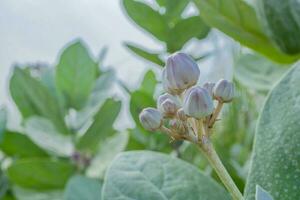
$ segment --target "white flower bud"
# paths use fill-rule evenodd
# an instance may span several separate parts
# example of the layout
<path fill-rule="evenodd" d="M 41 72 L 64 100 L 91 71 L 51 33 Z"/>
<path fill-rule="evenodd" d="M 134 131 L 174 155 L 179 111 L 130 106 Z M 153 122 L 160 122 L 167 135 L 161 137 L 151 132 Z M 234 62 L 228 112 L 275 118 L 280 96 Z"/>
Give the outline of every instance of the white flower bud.
<path fill-rule="evenodd" d="M 215 85 L 215 84 L 216 83 L 208 82 L 204 84 L 203 87 L 203 88 L 207 90 L 212 97 L 213 97 L 213 89 Z"/>
<path fill-rule="evenodd" d="M 146 108 L 144 109 L 143 109 L 139 116 L 140 121 L 143 126 L 145 129 L 153 131 L 160 128 L 162 124 L 162 116 L 160 112 L 156 109 L 152 108 Z"/>
<path fill-rule="evenodd" d="M 164 94 L 160 96 L 159 97 L 157 101 L 157 106 L 160 112 L 166 117 L 170 117 L 176 115 L 177 110 L 180 108 L 180 103 L 177 97 L 174 96 L 167 93 Z"/>
<path fill-rule="evenodd" d="M 234 97 L 234 86 L 232 82 L 222 79 L 216 83 L 216 84 L 213 90 L 213 92 L 214 98 L 218 100 L 218 101 L 225 102 L 225 103 L 228 102 L 232 101 L 232 100 Z"/>
<path fill-rule="evenodd" d="M 180 120 L 185 121 L 186 121 L 187 117 L 185 113 L 184 112 L 183 108 L 180 108 L 177 112 L 177 116 Z"/>
<path fill-rule="evenodd" d="M 163 71 L 163 75 L 162 79 L 163 81 L 163 85 L 166 91 L 173 94 L 180 94 L 186 89 L 196 84 L 198 80 L 200 75 L 200 71 L 198 66 L 196 62 L 191 58 L 187 55 L 183 53 L 174 53 L 167 59 L 167 63 Z"/>
<path fill-rule="evenodd" d="M 185 97 L 183 105 L 183 109 L 186 115 L 199 119 L 203 117 L 209 116 L 209 115 L 213 113 L 214 107 L 212 98 L 207 90 L 198 86 L 197 86 L 190 89 L 185 93 Z"/>

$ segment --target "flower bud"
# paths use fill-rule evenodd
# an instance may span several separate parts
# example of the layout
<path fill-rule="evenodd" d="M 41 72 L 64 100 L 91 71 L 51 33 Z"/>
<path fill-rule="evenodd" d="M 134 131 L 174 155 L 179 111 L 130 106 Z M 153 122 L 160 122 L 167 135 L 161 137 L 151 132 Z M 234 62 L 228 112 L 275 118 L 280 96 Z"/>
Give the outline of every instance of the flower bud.
<path fill-rule="evenodd" d="M 180 120 L 185 121 L 186 121 L 187 117 L 185 113 L 184 112 L 183 108 L 180 108 L 177 112 L 177 116 Z"/>
<path fill-rule="evenodd" d="M 159 97 L 157 102 L 157 106 L 160 112 L 166 117 L 170 117 L 176 115 L 176 111 L 180 108 L 180 103 L 177 97 L 171 95 L 167 93 L 164 94 L 160 96 Z"/>
<path fill-rule="evenodd" d="M 161 127 L 162 123 L 162 116 L 160 112 L 156 109 L 152 108 L 146 108 L 144 109 L 143 109 L 139 116 L 140 121 L 144 128 L 148 130 L 153 131 Z"/>
<path fill-rule="evenodd" d="M 196 84 L 198 80 L 200 75 L 200 71 L 198 66 L 196 62 L 191 58 L 187 55 L 183 53 L 174 53 L 167 59 L 167 63 L 163 71 L 163 78 L 162 76 L 163 84 L 165 90 L 172 94 L 180 94 L 186 89 Z"/>
<path fill-rule="evenodd" d="M 212 97 L 213 97 L 213 89 L 215 85 L 215 84 L 216 83 L 208 82 L 204 84 L 203 87 L 203 88 L 207 90 Z"/>
<path fill-rule="evenodd" d="M 184 101 L 183 105 L 183 109 L 186 115 L 199 119 L 203 117 L 209 116 L 209 115 L 213 113 L 214 107 L 212 98 L 207 90 L 198 86 L 197 86 L 190 89 L 186 92 Z"/>
<path fill-rule="evenodd" d="M 213 90 L 213 92 L 214 98 L 218 100 L 218 101 L 225 102 L 225 103 L 228 102 L 232 101 L 232 100 L 234 97 L 234 86 L 232 82 L 222 79 L 216 83 L 216 84 Z"/>

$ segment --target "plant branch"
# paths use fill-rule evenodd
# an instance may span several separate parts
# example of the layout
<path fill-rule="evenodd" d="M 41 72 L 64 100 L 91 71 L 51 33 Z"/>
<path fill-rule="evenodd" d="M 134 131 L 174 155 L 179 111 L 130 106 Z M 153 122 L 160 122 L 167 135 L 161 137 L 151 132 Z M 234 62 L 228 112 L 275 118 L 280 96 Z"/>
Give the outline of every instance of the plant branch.
<path fill-rule="evenodd" d="M 219 101 L 215 110 L 213 114 L 208 123 L 208 128 L 212 128 L 212 127 L 220 113 L 221 110 L 223 106 L 223 102 Z"/>
<path fill-rule="evenodd" d="M 234 200 L 240 200 L 244 199 L 241 193 L 235 184 L 231 177 L 222 163 L 214 148 L 209 139 L 204 135 L 203 139 L 202 137 L 201 143 L 197 143 L 200 148 L 201 152 L 205 155 L 209 162 L 216 172 L 224 185 L 231 195 L 232 196 Z"/>

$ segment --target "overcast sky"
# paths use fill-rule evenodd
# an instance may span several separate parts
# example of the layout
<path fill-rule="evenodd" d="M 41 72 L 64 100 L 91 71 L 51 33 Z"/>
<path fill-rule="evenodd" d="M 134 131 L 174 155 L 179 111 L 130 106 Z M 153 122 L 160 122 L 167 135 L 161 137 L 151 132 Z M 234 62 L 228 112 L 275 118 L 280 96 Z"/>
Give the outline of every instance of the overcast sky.
<path fill-rule="evenodd" d="M 123 12 L 119 0 L 14 0 L 0 0 L 0 24 L 1 30 L 0 45 L 0 105 L 4 104 L 11 109 L 13 108 L 8 95 L 7 82 L 11 68 L 14 63 L 30 63 L 38 61 L 52 64 L 56 63 L 59 51 L 66 43 L 78 38 L 83 39 L 91 49 L 93 54 L 96 56 L 104 45 L 109 47 L 106 63 L 112 66 L 116 69 L 118 77 L 130 85 L 134 87 L 144 71 L 149 65 L 134 56 L 130 53 L 122 46 L 122 42 L 127 41 L 133 41 L 149 48 L 157 49 L 162 48 L 157 41 L 154 40 L 134 25 L 127 18 Z M 217 62 L 224 64 L 223 59 L 216 59 Z M 222 77 L 225 72 L 219 71 Z"/>

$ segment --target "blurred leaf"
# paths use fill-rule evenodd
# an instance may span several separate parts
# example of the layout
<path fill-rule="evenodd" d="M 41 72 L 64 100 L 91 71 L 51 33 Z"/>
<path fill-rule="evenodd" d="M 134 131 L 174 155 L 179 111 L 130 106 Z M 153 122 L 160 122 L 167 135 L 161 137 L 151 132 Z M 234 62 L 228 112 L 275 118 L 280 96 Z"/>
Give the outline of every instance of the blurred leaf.
<path fill-rule="evenodd" d="M 300 108 L 299 104 L 300 100 L 300 92 L 299 88 L 300 82 L 300 64 L 298 63 L 284 76 L 271 92 L 266 101 L 260 116 L 256 131 L 254 146 L 250 170 L 247 182 L 245 193 L 246 200 L 255 200 L 255 189 L 256 185 L 259 185 L 268 191 L 275 199 L 294 200 L 299 198 L 300 194 L 300 170 L 299 163 L 300 153 L 299 149 L 300 139 L 300 128 L 299 124 L 300 118 Z"/>
<path fill-rule="evenodd" d="M 250 88 L 260 91 L 266 91 L 270 90 L 273 85 L 281 76 L 287 70 L 281 65 L 273 62 L 259 55 L 255 54 L 242 54 L 238 59 L 236 63 L 235 71 L 235 75 L 236 79 L 240 81 L 244 85 Z"/>
<path fill-rule="evenodd" d="M 139 90 L 144 92 L 150 95 L 153 95 L 154 94 L 157 82 L 156 77 L 153 71 L 151 70 L 149 70 L 144 76 L 143 80 L 139 89 Z"/>
<path fill-rule="evenodd" d="M 126 132 L 124 133 L 118 133 L 106 139 L 100 147 L 98 151 L 95 155 L 88 168 L 86 172 L 88 176 L 93 177 L 99 177 L 103 178 L 104 177 L 104 173 L 106 169 L 117 154 L 125 150 L 128 140 L 128 133 Z"/>
<path fill-rule="evenodd" d="M 0 170 L 0 199 L 4 199 L 4 198 L 6 195 L 9 189 L 9 182 L 7 178 L 4 173 L 3 173 L 1 169 Z"/>
<path fill-rule="evenodd" d="M 69 180 L 65 189 L 64 196 L 64 200 L 101 200 L 101 195 L 102 183 L 99 181 L 95 179 L 89 178 L 79 175 L 75 175 Z"/>
<path fill-rule="evenodd" d="M 284 1 L 280 0 L 261 0 L 256 2 L 259 15 L 259 18 L 267 33 L 274 43 L 285 53 L 293 55 L 298 54 L 298 58 L 300 58 L 300 36 L 299 38 L 300 32 L 300 15 L 298 14 L 294 15 L 293 12 L 298 13 L 300 10 L 300 2 L 297 0 L 288 0 Z"/>
<path fill-rule="evenodd" d="M 7 120 L 7 110 L 3 107 L 4 108 L 0 108 L 0 144 L 3 138 L 3 133 L 6 128 Z"/>
<path fill-rule="evenodd" d="M 113 127 L 112 127 L 114 122 L 120 111 L 121 107 L 121 103 L 120 101 L 116 101 L 112 99 L 108 99 L 99 110 L 95 116 L 94 121 L 83 136 L 78 140 L 77 146 L 80 150 L 89 151 L 95 152 L 97 149 L 101 141 L 103 141 L 114 133 Z"/>
<path fill-rule="evenodd" d="M 22 188 L 23 187 L 14 186 L 13 188 L 13 192 L 16 197 L 17 200 L 63 200 L 63 192 L 60 190 L 46 190 L 48 191 L 42 190 L 44 191 L 37 190 L 33 190 Z"/>
<path fill-rule="evenodd" d="M 256 196 L 255 200 L 273 200 L 272 196 L 266 191 L 258 185 L 256 187 Z"/>
<path fill-rule="evenodd" d="M 44 117 L 52 121 L 53 123 L 61 133 L 68 134 L 69 132 L 64 122 L 63 116 L 59 105 L 57 101 L 50 93 L 45 86 L 35 79 L 30 76 L 27 72 L 19 68 L 15 68 L 13 75 L 10 81 L 10 89 L 11 95 L 19 110 L 24 118 L 27 118 L 31 116 L 36 115 Z"/>
<path fill-rule="evenodd" d="M 162 7 L 165 7 L 167 3 L 167 0 L 156 0 L 157 4 Z"/>
<path fill-rule="evenodd" d="M 147 60 L 148 61 L 152 62 L 160 66 L 164 66 L 164 62 L 160 59 L 159 54 L 160 53 L 156 53 L 150 52 L 148 51 L 143 48 L 137 46 L 133 44 L 125 43 L 125 46 L 137 55 Z"/>
<path fill-rule="evenodd" d="M 131 19 L 139 26 L 145 30 L 150 33 L 159 40 L 164 41 L 166 41 L 168 37 L 168 26 L 163 16 L 158 12 L 153 9 L 148 5 L 138 1 L 134 0 L 123 0 L 123 6 L 126 12 Z"/>
<path fill-rule="evenodd" d="M 166 5 L 166 14 L 165 14 L 168 19 L 169 22 L 173 22 L 177 20 L 176 19 L 180 18 L 182 13 L 186 7 L 190 0 L 167 0 Z"/>
<path fill-rule="evenodd" d="M 10 181 L 17 185 L 22 187 L 40 190 L 61 189 L 65 186 L 65 184 L 70 176 L 75 172 L 75 167 L 70 164 L 69 162 L 60 160 L 56 160 L 56 161 L 48 159 L 42 158 L 29 158 L 25 159 L 21 159 L 14 162 L 8 167 L 7 172 Z"/>
<path fill-rule="evenodd" d="M 268 38 L 262 31 L 259 25 L 254 9 L 243 0 L 229 0 L 224 4 L 223 0 L 194 0 L 194 1 L 200 10 L 200 14 L 203 20 L 209 25 L 218 29 L 244 45 L 255 50 L 264 55 L 275 61 L 283 63 L 291 63 L 296 61 L 300 56 L 290 56 L 285 54 L 281 52 L 275 47 L 273 45 Z"/>
<path fill-rule="evenodd" d="M 174 28 L 171 29 L 169 37 L 167 42 L 167 46 L 168 52 L 172 53 L 181 49 L 182 49 L 183 45 L 191 39 L 191 38 L 196 37 L 200 39 L 205 38 L 210 30 L 210 29 L 202 20 L 199 16 L 194 16 L 184 19 L 182 19 L 175 24 Z"/>
<path fill-rule="evenodd" d="M 47 153 L 30 140 L 26 135 L 17 132 L 5 131 L 4 130 L 2 140 L 0 143 L 0 150 L 4 152 L 5 154 L 9 156 L 22 157 L 43 157 L 47 156 Z"/>
<path fill-rule="evenodd" d="M 204 175 L 193 166 L 178 159 L 175 159 L 163 154 L 146 151 L 139 151 L 137 152 L 131 152 L 121 153 L 113 162 L 107 172 L 103 189 L 103 200 L 114 200 L 122 198 L 124 196 L 129 199 L 150 199 L 163 200 L 168 199 L 179 200 L 186 199 L 193 200 L 216 199 L 229 200 L 230 197 L 223 187 L 219 185 L 210 178 Z M 130 184 L 128 184 L 128 180 L 130 180 Z"/>
<path fill-rule="evenodd" d="M 26 121 L 25 126 L 25 131 L 29 138 L 36 144 L 41 148 L 50 153 L 55 155 L 62 156 L 69 156 L 73 153 L 74 149 L 73 143 L 72 142 L 72 138 L 69 136 L 63 135 L 58 132 L 50 121 L 46 119 L 39 117 L 31 117 Z"/>
<path fill-rule="evenodd" d="M 91 57 L 86 46 L 80 41 L 76 41 L 70 45 L 65 49 L 63 51 L 60 57 L 59 62 L 56 68 L 56 82 L 58 87 L 61 91 L 66 99 L 69 107 L 73 107 L 77 109 L 82 108 L 85 104 L 89 95 L 93 88 L 96 77 L 97 70 L 97 66 L 95 62 Z"/>

